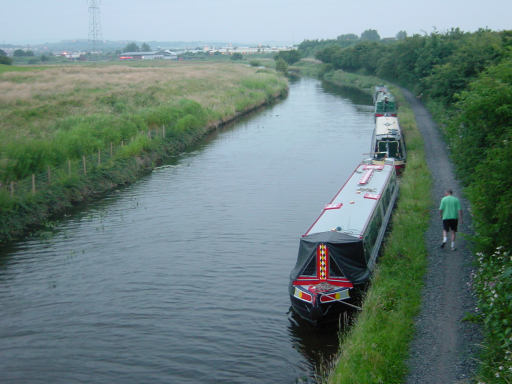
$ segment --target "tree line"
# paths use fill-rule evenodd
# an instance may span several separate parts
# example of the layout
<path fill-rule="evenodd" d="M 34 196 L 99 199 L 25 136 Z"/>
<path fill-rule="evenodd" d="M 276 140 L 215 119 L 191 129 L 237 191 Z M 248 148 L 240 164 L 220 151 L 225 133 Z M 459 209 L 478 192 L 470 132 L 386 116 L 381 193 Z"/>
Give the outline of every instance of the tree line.
<path fill-rule="evenodd" d="M 500 245 L 512 249 L 512 171 L 512 160 L 509 155 L 512 151 L 512 60 L 512 31 L 494 31 L 483 29 L 470 33 L 453 29 L 445 33 L 434 32 L 429 35 L 415 35 L 390 42 L 376 41 L 362 41 L 344 47 L 334 40 L 315 52 L 315 57 L 324 63 L 324 71 L 341 70 L 376 76 L 409 88 L 425 101 L 433 111 L 438 111 L 458 174 L 465 185 L 468 196 L 472 203 L 476 234 L 476 249 L 489 251 Z"/>

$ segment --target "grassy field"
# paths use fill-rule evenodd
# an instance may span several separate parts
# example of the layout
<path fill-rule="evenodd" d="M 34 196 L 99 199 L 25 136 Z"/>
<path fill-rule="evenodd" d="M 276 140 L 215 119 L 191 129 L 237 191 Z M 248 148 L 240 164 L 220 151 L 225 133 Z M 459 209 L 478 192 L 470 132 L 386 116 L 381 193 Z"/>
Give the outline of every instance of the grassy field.
<path fill-rule="evenodd" d="M 407 371 L 405 361 L 408 355 L 409 343 L 412 339 L 414 331 L 414 317 L 418 314 L 421 303 L 421 291 L 426 265 L 426 257 L 427 253 L 424 240 L 424 233 L 428 226 L 429 215 L 431 180 L 430 173 L 426 165 L 422 139 L 416 125 L 413 113 L 398 89 L 391 87 L 392 93 L 396 96 L 400 106 L 399 113 L 400 124 L 404 132 L 408 150 L 407 165 L 400 184 L 400 194 L 392 219 L 390 232 L 385 241 L 381 257 L 363 305 L 363 309 L 354 325 L 342 339 L 341 351 L 333 370 L 325 381 L 331 383 L 401 383 Z M 328 81 L 344 86 L 354 87 L 366 90 L 371 94 L 373 87 L 379 83 L 378 79 L 337 72 L 328 76 Z"/>
<path fill-rule="evenodd" d="M 272 101 L 287 92 L 287 80 L 272 70 L 260 69 L 248 65 L 225 62 L 142 62 L 129 65 L 94 64 L 39 67 L 22 67 L 0 66 L 0 240 L 9 239 L 31 225 L 36 225 L 75 201 L 79 201 L 96 193 L 101 193 L 116 185 L 133 180 L 141 169 L 149 169 L 163 157 L 181 150 L 204 135 L 210 129 L 256 107 Z M 38 182 L 44 175 L 46 180 Z"/>
<path fill-rule="evenodd" d="M 89 66 L 51 67 L 40 69 L 16 68 L 0 71 L 0 141 L 5 142 L 14 138 L 47 137 L 60 128 L 58 121 L 77 116 L 81 117 L 102 114 L 120 115 L 139 111 L 145 108 L 166 105 L 182 99 L 194 100 L 210 111 L 212 119 L 223 118 L 243 109 L 252 102 L 256 101 L 262 92 L 272 93 L 279 90 L 283 85 L 283 81 L 270 73 L 258 73 L 256 68 L 228 63 L 211 64 L 213 63 L 172 62 L 166 66 L 146 67 L 113 65 L 103 66 Z"/>

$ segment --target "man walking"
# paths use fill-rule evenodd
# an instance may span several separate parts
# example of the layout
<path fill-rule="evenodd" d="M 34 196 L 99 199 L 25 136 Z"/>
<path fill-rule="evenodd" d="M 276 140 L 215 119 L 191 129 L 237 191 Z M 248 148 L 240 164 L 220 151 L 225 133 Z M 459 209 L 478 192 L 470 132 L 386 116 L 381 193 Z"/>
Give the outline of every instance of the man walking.
<path fill-rule="evenodd" d="M 459 220 L 462 225 L 462 216 L 461 205 L 459 199 L 453 196 L 453 191 L 450 189 L 445 192 L 445 196 L 441 200 L 439 210 L 443 223 L 443 241 L 440 248 L 444 248 L 447 241 L 448 232 L 452 231 L 451 232 L 451 250 L 454 251 L 456 250 L 455 243 L 456 234 L 458 226 Z"/>

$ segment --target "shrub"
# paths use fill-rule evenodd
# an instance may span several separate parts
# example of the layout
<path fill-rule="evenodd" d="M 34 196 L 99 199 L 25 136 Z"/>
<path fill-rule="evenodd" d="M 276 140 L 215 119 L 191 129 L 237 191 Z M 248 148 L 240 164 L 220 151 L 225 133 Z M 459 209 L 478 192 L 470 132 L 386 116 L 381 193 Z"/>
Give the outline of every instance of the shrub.
<path fill-rule="evenodd" d="M 483 323 L 487 341 L 487 347 L 484 351 L 484 363 L 481 368 L 481 377 L 485 382 L 508 383 L 512 382 L 512 254 L 499 245 L 491 256 L 481 253 L 477 253 L 477 272 L 474 276 L 474 289 L 478 296 L 478 310 Z"/>

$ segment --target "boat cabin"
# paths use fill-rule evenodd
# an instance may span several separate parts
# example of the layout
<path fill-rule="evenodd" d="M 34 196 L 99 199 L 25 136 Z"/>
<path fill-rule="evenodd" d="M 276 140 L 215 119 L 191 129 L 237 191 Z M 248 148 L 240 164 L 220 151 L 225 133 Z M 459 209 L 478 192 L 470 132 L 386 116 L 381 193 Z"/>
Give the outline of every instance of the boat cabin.
<path fill-rule="evenodd" d="M 375 117 L 384 116 L 397 116 L 397 105 L 394 96 L 390 92 L 386 93 L 378 93 L 375 103 Z"/>
<path fill-rule="evenodd" d="M 376 117 L 376 123 L 372 138 L 371 151 L 371 155 L 377 164 L 383 164 L 386 159 L 393 159 L 398 172 L 400 171 L 405 167 L 406 155 L 405 143 L 397 117 L 385 116 Z"/>
<path fill-rule="evenodd" d="M 382 94 L 390 94 L 390 92 L 386 86 L 382 85 L 376 85 L 374 89 L 373 100 L 373 104 L 375 104 L 379 95 Z"/>

